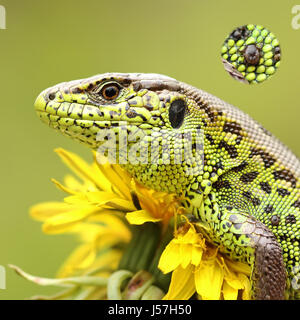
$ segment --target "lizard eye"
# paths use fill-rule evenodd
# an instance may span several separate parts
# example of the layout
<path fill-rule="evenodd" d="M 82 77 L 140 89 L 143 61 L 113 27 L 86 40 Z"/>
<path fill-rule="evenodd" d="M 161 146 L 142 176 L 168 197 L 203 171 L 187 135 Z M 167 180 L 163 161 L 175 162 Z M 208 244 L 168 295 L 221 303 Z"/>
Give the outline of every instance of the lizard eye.
<path fill-rule="evenodd" d="M 100 93 L 102 97 L 106 100 L 112 100 L 116 99 L 119 95 L 120 91 L 120 88 L 118 84 L 114 83 L 111 83 L 104 85 L 101 89 L 99 93 Z"/>
<path fill-rule="evenodd" d="M 182 125 L 184 118 L 185 113 L 186 105 L 185 101 L 181 100 L 176 100 L 172 102 L 169 109 L 169 120 L 173 128 L 178 128 Z"/>

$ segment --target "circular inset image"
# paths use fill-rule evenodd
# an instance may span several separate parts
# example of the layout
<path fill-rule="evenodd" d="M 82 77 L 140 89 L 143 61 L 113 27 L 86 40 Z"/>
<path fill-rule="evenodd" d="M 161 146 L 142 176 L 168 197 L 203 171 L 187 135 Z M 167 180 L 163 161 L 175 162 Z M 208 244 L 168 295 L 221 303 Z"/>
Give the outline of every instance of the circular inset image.
<path fill-rule="evenodd" d="M 241 82 L 251 84 L 256 83 L 260 83 L 272 76 L 276 71 L 280 64 L 281 54 L 281 50 L 277 39 L 274 34 L 262 26 L 250 24 L 239 27 L 232 31 L 230 35 L 226 39 L 221 50 L 221 55 L 225 70 L 235 79 Z"/>

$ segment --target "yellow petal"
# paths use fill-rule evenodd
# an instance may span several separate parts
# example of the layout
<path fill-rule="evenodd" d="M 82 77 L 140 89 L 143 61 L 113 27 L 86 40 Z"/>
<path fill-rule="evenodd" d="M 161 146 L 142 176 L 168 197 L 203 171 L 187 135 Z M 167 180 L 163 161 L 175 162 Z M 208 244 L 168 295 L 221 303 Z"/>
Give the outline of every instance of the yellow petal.
<path fill-rule="evenodd" d="M 99 214 L 93 215 L 89 217 L 88 221 L 93 222 L 102 222 L 103 218 L 101 218 L 102 214 L 107 214 L 111 216 L 113 216 L 119 219 L 124 223 L 127 225 L 127 222 L 125 222 L 124 212 L 122 211 L 117 210 L 110 208 L 106 206 L 103 206 L 99 212 Z"/>
<path fill-rule="evenodd" d="M 158 267 L 163 273 L 168 273 L 176 269 L 179 265 L 180 264 L 179 253 L 180 248 L 178 244 L 177 245 L 173 238 L 170 242 L 166 247 L 161 255 L 159 262 Z"/>
<path fill-rule="evenodd" d="M 130 185 L 128 180 L 126 184 L 126 177 L 128 177 L 128 174 L 120 168 L 118 168 L 116 172 L 115 168 L 117 165 L 104 164 L 100 164 L 99 165 L 97 161 L 96 162 L 100 171 L 113 186 L 115 190 L 118 190 L 122 196 L 126 199 L 131 199 L 130 189 Z M 119 173 L 122 172 L 120 177 Z"/>
<path fill-rule="evenodd" d="M 248 264 L 236 261 L 228 260 L 230 259 L 225 259 L 226 264 L 229 269 L 235 272 L 239 273 L 243 273 L 249 276 L 250 276 L 251 272 L 251 268 Z"/>
<path fill-rule="evenodd" d="M 193 246 L 192 253 L 191 264 L 195 265 L 193 266 L 198 266 L 201 262 L 203 254 L 203 249 L 204 248 L 200 247 Z"/>
<path fill-rule="evenodd" d="M 77 192 L 74 190 L 73 190 L 70 188 L 64 186 L 56 180 L 52 178 L 51 180 L 56 186 L 56 187 L 64 192 L 68 193 L 72 195 L 75 195 Z"/>
<path fill-rule="evenodd" d="M 154 218 L 154 217 L 150 215 L 148 211 L 144 210 L 138 210 L 136 211 L 129 212 L 126 214 L 126 218 L 130 224 L 140 225 L 146 222 L 157 222 L 161 220 L 161 219 Z"/>
<path fill-rule="evenodd" d="M 179 258 L 181 263 L 181 267 L 184 268 L 186 268 L 190 262 L 192 257 L 192 245 L 188 244 L 185 244 L 180 246 L 180 254 Z"/>
<path fill-rule="evenodd" d="M 99 190 L 93 183 L 89 181 L 85 181 L 84 183 L 79 182 L 75 177 L 69 174 L 64 177 L 64 183 L 66 187 L 77 192 L 95 191 L 99 191 Z"/>
<path fill-rule="evenodd" d="M 224 287 L 225 285 L 225 289 L 238 292 L 238 290 L 243 290 L 242 299 L 245 300 L 249 300 L 251 297 L 251 286 L 249 277 L 244 274 L 241 273 L 232 275 L 229 276 L 225 276 L 225 280 L 223 288 L 224 291 Z M 235 299 L 237 298 L 232 298 Z"/>
<path fill-rule="evenodd" d="M 110 247 L 121 242 L 125 243 L 129 242 L 131 237 L 131 233 L 127 227 L 123 224 L 115 220 L 114 225 L 110 225 L 105 223 L 103 218 L 103 224 L 101 225 L 98 224 L 81 222 L 69 227 L 70 228 L 64 232 L 66 232 L 78 234 L 81 240 L 87 243 L 94 242 L 94 246 L 99 250 L 105 247 Z"/>
<path fill-rule="evenodd" d="M 107 201 L 111 201 L 115 199 L 116 199 L 116 194 L 115 194 L 111 192 L 98 191 L 94 192 L 86 192 L 85 194 L 87 201 L 88 201 L 93 204 L 99 205 L 103 205 L 107 203 Z"/>
<path fill-rule="evenodd" d="M 46 233 L 51 234 L 55 234 L 65 232 L 76 223 L 82 220 L 90 215 L 95 213 L 100 210 L 99 208 L 92 206 L 85 206 L 81 207 L 76 208 L 71 211 L 56 215 L 50 218 L 44 223 L 43 227 L 43 231 Z"/>
<path fill-rule="evenodd" d="M 154 216 L 155 214 L 159 212 L 157 209 L 155 201 L 156 199 L 154 198 L 150 195 L 149 194 L 146 196 L 142 193 L 137 190 L 136 191 L 137 196 L 138 194 L 139 201 L 142 208 L 150 213 Z"/>
<path fill-rule="evenodd" d="M 225 275 L 224 279 L 228 284 L 229 285 L 233 288 L 239 290 L 244 288 L 244 284 L 240 277 L 236 274 L 231 273 L 230 275 Z"/>
<path fill-rule="evenodd" d="M 216 300 L 220 299 L 221 289 L 223 281 L 224 272 L 216 260 L 212 262 L 202 262 L 195 272 L 195 282 L 197 293 L 205 300 Z"/>
<path fill-rule="evenodd" d="M 114 270 L 118 267 L 119 262 L 122 256 L 122 250 L 113 249 L 111 250 L 105 251 L 98 256 L 97 257 L 93 263 L 88 269 L 84 270 L 83 274 L 92 273 L 93 275 L 102 276 L 109 276 L 110 273 L 106 271 L 102 271 L 101 269 Z M 100 268 L 100 271 L 96 271 L 99 270 Z"/>
<path fill-rule="evenodd" d="M 116 198 L 111 200 L 104 203 L 108 206 L 112 206 L 111 207 L 125 212 L 130 211 L 135 211 L 136 209 L 132 201 L 122 199 L 118 198 Z"/>
<path fill-rule="evenodd" d="M 88 243 L 93 242 L 97 239 L 98 235 L 103 233 L 106 228 L 102 225 L 91 223 L 82 222 L 75 224 L 73 227 L 68 230 L 71 233 L 77 233 L 81 241 Z"/>
<path fill-rule="evenodd" d="M 194 228 L 190 227 L 188 231 L 183 235 L 182 236 L 180 241 L 183 243 L 190 244 L 197 244 L 197 243 L 200 238 L 200 236 L 195 232 Z"/>
<path fill-rule="evenodd" d="M 86 194 L 82 192 L 81 193 L 77 193 L 76 195 L 69 196 L 64 198 L 64 202 L 65 202 L 69 204 L 78 206 L 79 205 L 87 205 L 87 203 Z"/>
<path fill-rule="evenodd" d="M 251 298 L 251 284 L 249 279 L 246 275 L 242 274 L 239 274 L 239 276 L 241 280 L 243 283 L 244 288 L 242 296 L 243 301 L 244 300 L 250 300 Z"/>
<path fill-rule="evenodd" d="M 163 298 L 163 300 L 187 300 L 194 294 L 195 290 L 194 276 L 193 273 L 194 268 L 190 265 L 188 267 L 184 269 L 180 267 L 176 268 L 177 269 L 173 271 L 170 286 L 169 284 L 169 289 L 167 293 Z"/>
<path fill-rule="evenodd" d="M 223 285 L 223 291 L 222 289 L 224 300 L 236 300 L 238 296 L 238 289 L 234 288 L 228 284 L 229 283 L 225 281 Z"/>
<path fill-rule="evenodd" d="M 105 228 L 101 234 L 100 233 L 95 243 L 95 247 L 96 245 L 97 250 L 101 250 L 110 247 L 112 247 L 118 244 L 126 242 L 126 244 L 129 240 L 127 237 L 127 239 L 121 236 L 123 235 L 115 231 L 109 230 L 106 227 L 106 230 Z"/>
<path fill-rule="evenodd" d="M 75 195 L 64 198 L 64 201 L 70 204 L 81 205 L 89 203 L 98 207 L 103 207 L 103 206 L 107 207 L 109 206 L 116 209 L 126 212 L 128 211 L 132 211 L 136 210 L 132 202 L 133 201 L 126 200 L 119 198 L 115 198 L 118 196 L 113 193 L 101 191 L 96 192 L 92 192 L 78 193 Z"/>
<path fill-rule="evenodd" d="M 126 224 L 118 217 L 113 215 L 108 211 L 103 211 L 99 216 L 97 220 L 99 221 L 97 222 L 102 222 L 106 228 L 108 230 L 114 234 L 114 235 L 118 235 L 119 238 L 124 240 L 125 241 L 129 241 L 130 237 L 131 237 L 131 233 Z"/>
<path fill-rule="evenodd" d="M 60 157 L 63 161 L 63 162 L 67 164 L 71 170 L 75 172 L 83 181 L 87 180 L 94 183 L 100 190 L 110 191 L 110 182 L 103 176 L 99 170 L 93 170 L 93 167 L 86 163 L 85 161 L 75 154 L 67 151 L 61 148 L 59 148 L 54 151 L 60 156 Z"/>
<path fill-rule="evenodd" d="M 39 221 L 44 221 L 51 217 L 55 216 L 56 215 L 74 210 L 74 206 L 68 204 L 63 202 L 45 202 L 35 205 L 30 208 L 30 216 Z"/>
<path fill-rule="evenodd" d="M 118 165 L 113 165 L 113 169 L 119 177 L 121 177 L 128 189 L 128 186 L 130 186 L 132 178 L 129 173 Z"/>
<path fill-rule="evenodd" d="M 68 276 L 76 271 L 88 268 L 94 261 L 96 256 L 96 252 L 94 247 L 93 244 L 84 244 L 80 246 L 69 256 L 69 257 L 61 268 L 59 272 L 59 276 L 62 277 Z"/>
<path fill-rule="evenodd" d="M 178 206 L 178 202 L 174 195 L 169 195 L 166 193 L 160 192 L 156 192 L 153 190 L 148 189 L 142 186 L 138 183 L 132 179 L 131 186 L 132 190 L 134 191 L 138 198 L 142 209 L 147 211 L 155 218 L 160 218 L 163 224 L 166 225 L 168 224 L 169 220 L 174 214 L 175 210 Z"/>

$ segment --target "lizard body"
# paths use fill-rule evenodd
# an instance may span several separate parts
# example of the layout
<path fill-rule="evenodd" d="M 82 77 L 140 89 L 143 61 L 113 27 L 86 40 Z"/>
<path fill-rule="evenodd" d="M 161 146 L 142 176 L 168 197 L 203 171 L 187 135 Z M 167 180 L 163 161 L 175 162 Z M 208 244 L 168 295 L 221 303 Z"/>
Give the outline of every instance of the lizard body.
<path fill-rule="evenodd" d="M 127 133 L 132 134 L 142 131 L 144 135 L 141 139 L 144 150 L 135 154 L 138 160 L 148 160 L 133 164 L 129 162 L 120 164 L 142 184 L 156 190 L 185 195 L 187 199 L 183 203 L 189 213 L 206 226 L 208 236 L 222 251 L 233 259 L 246 262 L 252 266 L 253 298 L 260 299 L 272 299 L 297 298 L 300 293 L 291 285 L 298 273 L 299 264 L 300 218 L 300 161 L 290 150 L 252 118 L 237 108 L 199 89 L 165 76 L 154 74 L 130 74 L 108 73 L 86 79 L 62 83 L 43 91 L 36 100 L 35 107 L 39 118 L 51 127 L 95 149 L 101 145 L 96 136 L 102 129 L 111 129 L 116 133 L 118 146 L 122 142 L 118 131 L 123 122 L 127 122 L 126 129 Z M 190 141 L 191 151 L 182 150 L 178 145 L 182 137 Z M 157 153 L 153 162 L 150 153 L 149 142 L 156 146 Z M 164 162 L 165 147 L 169 148 L 169 158 Z M 175 158 L 183 152 L 183 161 L 178 163 Z M 129 140 L 127 152 L 135 143 Z M 184 137 L 185 132 L 190 132 L 189 138 Z M 121 150 L 118 155 L 124 156 Z"/>

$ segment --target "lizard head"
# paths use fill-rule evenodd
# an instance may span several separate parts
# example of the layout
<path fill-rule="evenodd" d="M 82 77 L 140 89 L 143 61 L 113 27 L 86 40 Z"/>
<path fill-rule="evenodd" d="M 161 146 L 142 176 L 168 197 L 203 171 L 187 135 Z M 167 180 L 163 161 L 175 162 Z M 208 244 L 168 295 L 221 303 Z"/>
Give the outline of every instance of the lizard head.
<path fill-rule="evenodd" d="M 197 175 L 201 173 L 203 162 L 203 148 L 201 132 L 203 116 L 194 98 L 188 95 L 183 83 L 163 75 L 153 74 L 126 74 L 110 73 L 95 76 L 91 78 L 58 84 L 42 92 L 36 99 L 35 108 L 40 119 L 51 127 L 65 135 L 77 140 L 100 152 L 106 146 L 111 145 L 106 150 L 112 161 L 120 164 L 144 184 L 155 189 L 174 192 L 179 191 Z"/>

